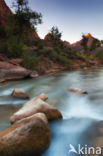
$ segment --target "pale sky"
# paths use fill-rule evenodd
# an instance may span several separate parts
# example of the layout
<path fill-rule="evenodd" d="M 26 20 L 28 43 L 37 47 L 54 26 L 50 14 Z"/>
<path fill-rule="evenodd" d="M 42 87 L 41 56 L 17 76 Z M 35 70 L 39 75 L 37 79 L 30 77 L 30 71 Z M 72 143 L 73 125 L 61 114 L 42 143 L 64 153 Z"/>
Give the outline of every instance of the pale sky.
<path fill-rule="evenodd" d="M 45 38 L 44 37 L 48 32 L 51 28 L 53 26 L 58 26 L 58 27 L 63 34 L 62 39 L 71 42 L 71 43 L 81 39 L 82 32 L 83 33 L 90 33 L 95 37 L 99 38 L 99 39 L 103 40 L 103 0 L 29 0 L 29 4 L 32 9 L 38 12 L 41 12 L 43 16 L 43 24 L 39 26 L 38 27 L 38 33 L 41 38 Z M 14 0 L 5 0 L 10 7 L 11 7 L 12 1 Z"/>

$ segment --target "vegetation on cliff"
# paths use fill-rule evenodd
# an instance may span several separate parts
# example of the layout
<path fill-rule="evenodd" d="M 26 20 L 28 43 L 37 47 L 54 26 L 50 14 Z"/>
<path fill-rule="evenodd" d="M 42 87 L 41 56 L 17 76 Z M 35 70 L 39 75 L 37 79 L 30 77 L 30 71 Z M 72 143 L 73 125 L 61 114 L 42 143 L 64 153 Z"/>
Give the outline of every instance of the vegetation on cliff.
<path fill-rule="evenodd" d="M 44 40 L 41 40 L 37 34 L 37 25 L 42 23 L 42 14 L 35 11 L 33 11 L 29 8 L 28 1 L 26 0 L 18 0 L 14 1 L 13 6 L 15 8 L 15 12 L 9 14 L 7 22 L 5 25 L 0 25 L 0 53 L 4 54 L 9 57 L 12 58 L 22 58 L 23 60 L 21 64 L 23 66 L 29 69 L 35 70 L 33 69 L 35 69 L 41 72 L 43 72 L 43 70 L 48 69 L 52 67 L 53 63 L 65 67 L 70 67 L 77 61 L 75 60 L 80 60 L 86 62 L 90 60 L 91 56 L 89 57 L 91 51 L 98 47 L 100 44 L 99 40 L 95 39 L 93 41 L 90 47 L 88 47 L 88 36 L 83 35 L 82 38 L 81 45 L 85 52 L 82 54 L 79 52 L 73 49 L 69 44 L 65 44 L 65 42 L 61 40 L 62 34 L 59 30 L 58 27 L 53 26 L 48 34 L 45 38 Z"/>

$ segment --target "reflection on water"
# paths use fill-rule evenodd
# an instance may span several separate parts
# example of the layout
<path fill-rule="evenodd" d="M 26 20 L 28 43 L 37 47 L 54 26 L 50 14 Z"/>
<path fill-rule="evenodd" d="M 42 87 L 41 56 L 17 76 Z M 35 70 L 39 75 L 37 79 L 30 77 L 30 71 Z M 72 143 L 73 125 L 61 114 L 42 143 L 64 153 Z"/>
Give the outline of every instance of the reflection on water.
<path fill-rule="evenodd" d="M 5 83 L 0 85 L 0 131 L 6 128 L 9 124 L 9 119 L 10 115 L 18 109 L 19 109 L 20 105 L 24 104 L 26 101 L 13 98 L 10 95 L 13 89 L 15 88 L 22 89 L 28 93 L 30 93 L 29 94 L 31 98 L 41 93 L 45 93 L 49 96 L 48 103 L 55 106 L 56 107 L 62 112 L 63 116 L 63 120 L 58 121 L 50 123 L 51 131 L 51 144 L 49 148 L 43 155 L 44 156 L 72 156 L 76 155 L 72 153 L 68 153 L 69 149 L 69 144 L 73 144 L 76 148 L 78 144 L 83 144 L 81 145 L 87 144 L 88 146 L 93 144 L 94 143 L 96 138 L 100 137 L 100 135 L 103 136 L 103 133 L 99 133 L 97 129 L 98 129 L 98 125 L 101 120 L 103 120 L 103 68 L 101 68 L 94 70 L 93 69 L 86 71 L 82 70 L 75 72 L 68 72 L 60 73 L 53 75 L 43 76 L 39 78 L 35 79 L 25 80 Z M 88 91 L 90 93 L 87 95 L 77 95 L 69 91 L 70 88 L 78 88 L 83 89 Z"/>

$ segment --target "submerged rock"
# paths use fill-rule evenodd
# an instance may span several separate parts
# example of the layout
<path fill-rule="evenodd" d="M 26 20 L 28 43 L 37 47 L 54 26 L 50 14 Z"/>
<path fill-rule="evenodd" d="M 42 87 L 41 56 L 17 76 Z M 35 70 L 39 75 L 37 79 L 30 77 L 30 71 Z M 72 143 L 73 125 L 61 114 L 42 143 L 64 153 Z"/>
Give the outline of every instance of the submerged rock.
<path fill-rule="evenodd" d="M 38 113 L 34 115 L 27 118 L 21 120 L 17 122 L 13 125 L 8 128 L 1 133 L 0 134 L 0 156 L 35 156 L 33 155 L 38 156 L 47 149 L 50 143 L 50 131 L 47 119 L 44 113 Z"/>
<path fill-rule="evenodd" d="M 71 92 L 73 92 L 79 94 L 88 94 L 88 92 L 84 90 L 76 88 L 72 88 L 68 90 Z"/>
<path fill-rule="evenodd" d="M 40 98 L 40 96 L 37 97 L 31 100 L 25 104 L 24 104 L 22 108 L 11 116 L 10 120 L 12 124 L 18 121 L 19 120 L 20 120 L 27 117 L 32 116 L 32 115 L 40 112 L 45 114 L 47 116 L 48 120 L 55 120 L 63 117 L 62 116 L 62 115 L 57 109 L 43 101 L 43 98 Z"/>
<path fill-rule="evenodd" d="M 30 98 L 29 95 L 22 90 L 16 89 L 14 89 L 11 95 L 14 97 L 19 98 L 25 99 L 29 99 Z"/>

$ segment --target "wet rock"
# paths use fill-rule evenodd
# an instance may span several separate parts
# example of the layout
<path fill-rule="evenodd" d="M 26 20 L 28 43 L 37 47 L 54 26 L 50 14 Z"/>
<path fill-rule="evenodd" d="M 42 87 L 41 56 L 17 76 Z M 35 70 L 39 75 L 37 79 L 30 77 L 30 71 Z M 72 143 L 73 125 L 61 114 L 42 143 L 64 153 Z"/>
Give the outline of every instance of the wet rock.
<path fill-rule="evenodd" d="M 25 104 L 24 104 L 22 108 L 11 116 L 10 120 L 12 124 L 16 122 L 17 122 L 17 121 L 30 116 L 32 115 L 40 112 L 45 114 L 47 116 L 48 120 L 55 120 L 61 118 L 62 118 L 62 114 L 54 107 L 48 104 L 39 98 L 37 96 L 36 98 L 31 100 Z"/>
<path fill-rule="evenodd" d="M 14 97 L 24 99 L 29 99 L 30 98 L 29 95 L 22 90 L 16 89 L 14 89 L 11 95 Z"/>
<path fill-rule="evenodd" d="M 31 72 L 30 76 L 31 78 L 35 78 L 39 76 L 39 75 L 36 71 L 32 71 L 34 72 Z"/>
<path fill-rule="evenodd" d="M 36 114 L 27 118 L 23 119 L 19 121 L 2 132 L 0 134 L 0 155 L 3 156 L 35 156 L 33 155 L 38 156 L 47 149 L 50 143 L 50 131 L 47 119 L 45 115 L 46 114 L 41 113 L 37 113 L 39 114 Z"/>
<path fill-rule="evenodd" d="M 84 90 L 75 88 L 68 89 L 70 90 L 68 91 L 73 92 L 77 94 L 88 94 L 88 92 Z"/>

